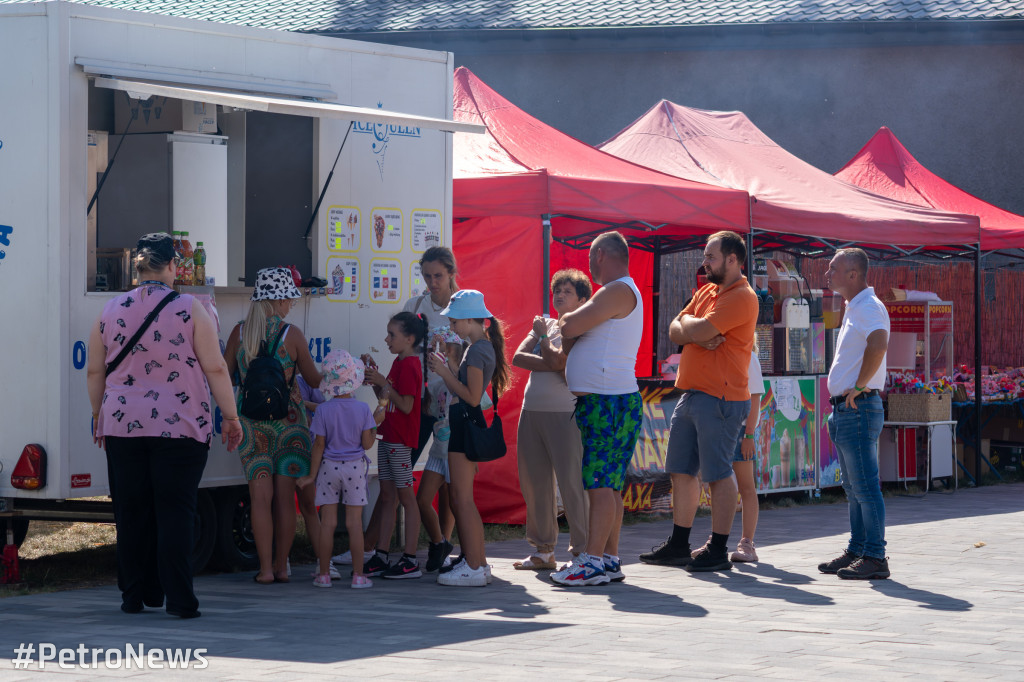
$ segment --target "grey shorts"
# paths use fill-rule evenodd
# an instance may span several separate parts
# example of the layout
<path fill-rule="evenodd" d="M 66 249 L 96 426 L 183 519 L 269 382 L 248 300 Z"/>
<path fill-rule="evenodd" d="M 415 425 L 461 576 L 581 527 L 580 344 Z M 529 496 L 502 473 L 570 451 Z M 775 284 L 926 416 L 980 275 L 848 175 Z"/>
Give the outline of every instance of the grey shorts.
<path fill-rule="evenodd" d="M 726 401 L 698 391 L 688 391 L 681 395 L 672 414 L 666 461 L 666 472 L 699 476 L 706 483 L 728 478 L 733 474 L 732 464 L 742 423 L 749 411 L 750 401 Z"/>

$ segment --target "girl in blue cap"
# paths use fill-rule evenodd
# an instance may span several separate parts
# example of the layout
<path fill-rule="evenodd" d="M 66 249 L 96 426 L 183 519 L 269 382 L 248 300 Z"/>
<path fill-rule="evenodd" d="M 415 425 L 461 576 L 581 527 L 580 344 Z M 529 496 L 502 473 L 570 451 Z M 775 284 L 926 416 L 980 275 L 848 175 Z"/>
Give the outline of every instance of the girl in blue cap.
<path fill-rule="evenodd" d="M 448 306 L 440 313 L 450 319 L 452 331 L 469 344 L 459 364 L 456 353 L 449 353 L 447 360 L 433 354 L 429 361 L 431 370 L 441 376 L 454 397 L 450 412 L 449 464 L 451 479 L 451 500 L 460 539 L 461 553 L 459 558 L 440 570 L 438 584 L 457 586 L 485 586 L 490 580 L 490 570 L 485 557 L 483 522 L 473 500 L 473 482 L 478 466 L 466 457 L 467 423 L 471 420 L 478 424 L 485 424 L 481 404 L 487 385 L 491 384 L 493 396 L 497 399 L 507 386 L 509 379 L 508 367 L 504 354 L 504 339 L 501 322 L 485 307 L 483 294 L 479 291 L 464 289 L 453 294 Z"/>

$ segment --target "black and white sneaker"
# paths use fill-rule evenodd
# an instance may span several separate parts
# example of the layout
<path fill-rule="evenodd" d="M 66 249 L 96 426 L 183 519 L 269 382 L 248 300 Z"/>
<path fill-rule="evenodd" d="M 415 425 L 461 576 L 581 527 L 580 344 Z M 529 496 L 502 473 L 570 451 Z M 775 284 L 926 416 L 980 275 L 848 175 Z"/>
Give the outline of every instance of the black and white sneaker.
<path fill-rule="evenodd" d="M 450 554 L 454 547 L 447 539 L 443 539 L 440 543 L 429 543 L 427 560 L 424 570 L 428 573 L 434 572 L 441 568 Z"/>
<path fill-rule="evenodd" d="M 377 552 L 369 560 L 364 563 L 363 571 L 363 575 L 371 578 L 381 576 L 391 567 L 387 560 L 387 555 Z"/>
<path fill-rule="evenodd" d="M 641 562 L 654 565 L 679 566 L 686 566 L 692 562 L 691 552 L 689 544 L 679 547 L 672 545 L 671 538 L 667 538 L 664 542 L 657 546 L 652 548 L 650 552 L 640 554 L 639 558 Z"/>
<path fill-rule="evenodd" d="M 449 556 L 446 558 L 442 565 L 438 570 L 438 575 L 451 571 L 458 564 L 465 559 L 465 555 L 461 553 L 457 557 Z"/>
<path fill-rule="evenodd" d="M 712 546 L 708 545 L 696 554 L 685 568 L 688 572 L 699 572 L 726 571 L 732 569 L 732 564 L 728 557 L 728 551 L 716 548 Z"/>
<path fill-rule="evenodd" d="M 385 579 L 409 579 L 422 577 L 422 573 L 415 559 L 411 559 L 407 556 L 403 555 L 397 562 L 384 571 L 382 577 Z"/>

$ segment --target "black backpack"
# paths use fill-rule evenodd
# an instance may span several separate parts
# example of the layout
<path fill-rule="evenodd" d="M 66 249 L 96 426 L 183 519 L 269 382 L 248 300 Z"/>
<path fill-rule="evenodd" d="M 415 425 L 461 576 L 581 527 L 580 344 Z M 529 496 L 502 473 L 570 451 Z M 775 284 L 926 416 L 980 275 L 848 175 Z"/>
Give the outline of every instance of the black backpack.
<path fill-rule="evenodd" d="M 285 333 L 290 325 L 285 325 L 278 334 L 272 347 L 268 349 L 266 340 L 262 341 L 258 355 L 250 363 L 241 387 L 241 414 L 254 421 L 280 420 L 287 416 L 289 407 L 291 389 L 294 383 L 297 368 L 293 369 L 291 381 L 286 380 L 284 368 L 276 355 L 277 349 Z"/>

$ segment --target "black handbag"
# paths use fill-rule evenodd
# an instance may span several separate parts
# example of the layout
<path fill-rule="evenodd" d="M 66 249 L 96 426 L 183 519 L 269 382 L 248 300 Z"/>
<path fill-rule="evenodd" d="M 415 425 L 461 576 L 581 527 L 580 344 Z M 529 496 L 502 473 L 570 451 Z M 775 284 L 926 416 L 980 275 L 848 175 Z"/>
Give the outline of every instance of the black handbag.
<path fill-rule="evenodd" d="M 501 418 L 498 414 L 498 398 L 495 396 L 493 403 L 494 416 L 491 425 L 478 424 L 467 416 L 465 441 L 466 457 L 469 461 L 478 462 L 487 462 L 496 460 L 506 455 L 507 449 L 504 437 Z"/>

